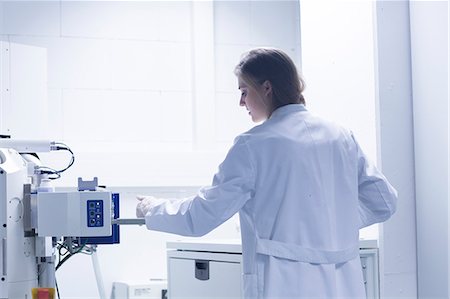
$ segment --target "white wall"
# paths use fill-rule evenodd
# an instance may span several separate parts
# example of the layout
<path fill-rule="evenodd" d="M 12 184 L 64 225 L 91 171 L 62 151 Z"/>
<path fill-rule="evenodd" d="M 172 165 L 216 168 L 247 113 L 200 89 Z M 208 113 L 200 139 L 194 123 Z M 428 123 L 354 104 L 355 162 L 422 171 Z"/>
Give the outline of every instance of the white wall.
<path fill-rule="evenodd" d="M 409 9 L 409 1 L 376 1 L 376 67 L 378 127 L 378 148 L 379 164 L 385 174 L 396 188 L 399 196 L 396 213 L 391 220 L 383 224 L 380 236 L 380 261 L 381 297 L 386 298 L 417 298 L 417 284 L 415 194 L 413 107 L 411 73 L 410 20 Z"/>
<path fill-rule="evenodd" d="M 4 121 L 8 128 L 11 128 L 11 134 L 16 134 L 21 136 L 25 139 L 45 139 L 48 128 L 47 74 L 47 52 L 45 48 L 23 44 L 13 43 L 9 43 L 9 47 L 5 44 L 4 53 L 9 62 L 9 82 L 5 85 L 5 89 L 4 93 L 5 97 L 5 117 Z M 24 118 L 28 121 L 29 126 L 23 126 Z M 25 81 L 27 88 L 23 88 Z"/>
<path fill-rule="evenodd" d="M 77 153 L 77 166 L 60 181 L 60 185 L 72 185 L 77 175 L 98 175 L 106 185 L 165 185 L 205 184 L 220 155 L 209 154 L 203 159 L 210 163 L 200 164 L 190 180 L 184 181 L 185 173 L 173 178 L 158 169 L 165 168 L 177 173 L 191 165 L 180 159 L 179 164 L 166 166 L 171 157 L 166 152 L 175 152 L 198 162 L 202 153 L 192 153 L 193 136 L 192 73 L 191 48 L 191 2 L 87 2 L 45 1 L 23 2 L 4 2 L 4 33 L 12 43 L 40 46 L 48 50 L 48 94 L 51 130 L 45 133 L 52 139 L 65 140 Z M 134 177 L 121 175 L 104 169 L 99 162 L 113 160 L 118 168 L 136 173 L 145 168 L 145 174 Z M 148 156 L 147 165 L 141 165 L 141 156 L 153 151 L 158 160 Z M 116 153 L 122 153 L 119 160 Z M 64 163 L 63 159 L 59 159 L 60 164 Z"/>
<path fill-rule="evenodd" d="M 450 261 L 448 251 L 450 242 L 449 233 L 449 128 L 449 43 L 449 10 L 448 1 L 377 1 L 377 67 L 380 125 L 380 153 L 383 170 L 393 178 L 392 182 L 398 185 L 399 196 L 398 211 L 394 218 L 383 227 L 382 249 L 383 287 L 381 295 L 386 298 L 449 298 Z"/>
<path fill-rule="evenodd" d="M 5 88 L 5 84 L 4 79 L 5 81 L 6 70 L 9 70 L 9 65 L 6 64 L 7 62 L 4 52 L 5 52 L 4 45 L 5 44 L 1 38 L 0 40 L 0 94 L 0 116 L 4 115 L 4 104 L 3 104 L 5 97 L 4 92 Z M 3 30 L 3 2 L 0 2 L 0 32 L 4 31 Z M 7 130 L 4 126 L 4 122 L 0 118 L 0 134 L 7 134 Z"/>
<path fill-rule="evenodd" d="M 450 207 L 449 202 L 450 198 L 449 185 L 450 180 L 449 163 L 449 92 L 449 1 L 412 1 L 410 5 L 411 17 L 411 38 L 414 110 L 416 185 L 417 216 L 418 290 L 419 298 L 450 298 L 450 258 L 449 253 L 450 245 Z"/>
<path fill-rule="evenodd" d="M 5 1 L 3 36 L 12 42 L 46 48 L 48 52 L 48 91 L 50 131 L 43 133 L 52 139 L 65 140 L 77 153 L 77 164 L 59 181 L 60 185 L 72 185 L 77 176 L 99 176 L 104 184 L 118 186 L 202 185 L 207 184 L 234 137 L 252 126 L 247 114 L 238 104 L 238 94 L 233 69 L 243 51 L 261 45 L 281 47 L 293 56 L 295 61 L 300 61 L 299 15 L 297 1 L 270 2 L 220 1 L 214 3 L 179 1 L 109 2 L 73 1 Z M 202 27 L 192 15 L 202 10 L 214 17 L 213 33 L 207 36 L 204 31 L 208 24 Z M 214 68 L 197 70 L 204 60 L 195 56 L 209 44 L 206 52 L 216 63 Z M 113 160 L 117 168 L 138 173 L 145 168 L 145 176 L 123 176 L 102 166 Z M 202 99 L 202 91 L 215 84 L 218 88 Z M 64 157 L 58 158 L 56 163 L 64 165 Z M 237 116 L 231 122 L 229 114 Z"/>

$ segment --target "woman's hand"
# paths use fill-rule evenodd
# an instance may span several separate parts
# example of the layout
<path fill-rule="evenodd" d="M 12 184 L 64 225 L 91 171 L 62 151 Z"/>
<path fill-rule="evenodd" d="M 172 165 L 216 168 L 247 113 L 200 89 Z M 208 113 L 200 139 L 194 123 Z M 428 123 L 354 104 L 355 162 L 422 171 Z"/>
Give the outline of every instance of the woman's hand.
<path fill-rule="evenodd" d="M 139 218 L 144 218 L 148 211 L 162 201 L 152 196 L 145 196 L 139 195 L 138 197 L 137 195 L 138 202 L 139 201 L 136 207 L 136 216 Z"/>

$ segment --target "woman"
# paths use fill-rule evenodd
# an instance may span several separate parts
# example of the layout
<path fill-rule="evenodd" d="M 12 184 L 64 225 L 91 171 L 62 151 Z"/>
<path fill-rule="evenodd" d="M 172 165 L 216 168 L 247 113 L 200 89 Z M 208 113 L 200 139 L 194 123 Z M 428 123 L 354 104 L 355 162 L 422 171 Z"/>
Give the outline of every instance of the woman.
<path fill-rule="evenodd" d="M 395 211 L 397 196 L 395 190 L 378 170 L 364 155 L 351 132 L 312 114 L 306 109 L 302 93 L 304 85 L 291 59 L 283 52 L 277 49 L 259 48 L 245 54 L 235 70 L 241 92 L 240 105 L 245 107 L 254 121 L 263 123 L 238 136 L 214 178 L 211 186 L 201 189 L 195 197 L 172 201 L 157 200 L 150 197 L 142 197 L 137 207 L 137 216 L 145 217 L 147 228 L 189 236 L 202 236 L 239 212 L 242 236 L 244 298 L 365 298 L 365 292 L 359 256 L 359 228 L 387 220 Z"/>

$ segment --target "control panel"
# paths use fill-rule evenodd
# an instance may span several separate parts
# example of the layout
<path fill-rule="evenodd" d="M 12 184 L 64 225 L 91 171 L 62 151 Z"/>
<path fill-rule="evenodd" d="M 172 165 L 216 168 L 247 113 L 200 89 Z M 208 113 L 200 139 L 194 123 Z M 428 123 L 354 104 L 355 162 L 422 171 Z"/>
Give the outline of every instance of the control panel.
<path fill-rule="evenodd" d="M 90 227 L 103 227 L 104 223 L 103 224 L 104 215 L 103 204 L 103 200 L 87 200 L 87 226 Z"/>

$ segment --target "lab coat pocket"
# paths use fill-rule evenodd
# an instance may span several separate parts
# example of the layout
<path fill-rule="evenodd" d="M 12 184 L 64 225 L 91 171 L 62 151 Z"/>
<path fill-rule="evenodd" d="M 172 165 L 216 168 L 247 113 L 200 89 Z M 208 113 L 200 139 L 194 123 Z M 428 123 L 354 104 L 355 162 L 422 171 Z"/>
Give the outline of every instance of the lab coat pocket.
<path fill-rule="evenodd" d="M 243 274 L 243 297 L 246 299 L 254 299 L 258 298 L 257 285 L 257 275 L 255 274 Z"/>

